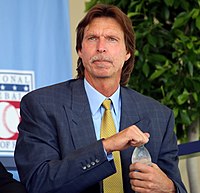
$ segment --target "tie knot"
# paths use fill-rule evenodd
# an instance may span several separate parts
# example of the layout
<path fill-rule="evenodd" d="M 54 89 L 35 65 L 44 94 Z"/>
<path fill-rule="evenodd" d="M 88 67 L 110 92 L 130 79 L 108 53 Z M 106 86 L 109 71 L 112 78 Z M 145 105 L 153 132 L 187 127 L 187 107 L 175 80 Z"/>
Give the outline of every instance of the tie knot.
<path fill-rule="evenodd" d="M 110 110 L 111 108 L 111 100 L 109 99 L 105 99 L 102 104 L 103 106 L 106 110 Z"/>

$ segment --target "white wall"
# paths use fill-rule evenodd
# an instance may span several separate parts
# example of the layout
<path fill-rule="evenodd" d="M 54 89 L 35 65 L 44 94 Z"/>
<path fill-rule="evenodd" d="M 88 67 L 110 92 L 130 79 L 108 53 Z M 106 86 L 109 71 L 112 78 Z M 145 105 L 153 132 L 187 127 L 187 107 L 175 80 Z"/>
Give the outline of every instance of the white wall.
<path fill-rule="evenodd" d="M 86 0 L 69 0 L 70 15 L 71 31 L 71 36 L 72 44 L 71 42 L 72 48 L 72 59 L 73 63 L 72 72 L 73 77 L 77 76 L 76 75 L 76 71 L 77 61 L 78 57 L 75 49 L 76 43 L 76 29 L 77 25 L 82 18 L 83 18 L 85 14 L 84 12 L 85 8 L 85 4 Z"/>

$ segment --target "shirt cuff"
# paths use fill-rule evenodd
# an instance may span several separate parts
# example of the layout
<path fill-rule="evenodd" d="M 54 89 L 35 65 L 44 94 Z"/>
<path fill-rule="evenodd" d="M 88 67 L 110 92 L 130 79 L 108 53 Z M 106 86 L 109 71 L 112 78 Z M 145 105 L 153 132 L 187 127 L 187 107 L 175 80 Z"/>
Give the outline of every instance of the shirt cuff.
<path fill-rule="evenodd" d="M 109 161 L 113 160 L 113 154 L 111 153 L 108 154 L 104 148 L 104 150 L 105 154 L 108 160 Z"/>

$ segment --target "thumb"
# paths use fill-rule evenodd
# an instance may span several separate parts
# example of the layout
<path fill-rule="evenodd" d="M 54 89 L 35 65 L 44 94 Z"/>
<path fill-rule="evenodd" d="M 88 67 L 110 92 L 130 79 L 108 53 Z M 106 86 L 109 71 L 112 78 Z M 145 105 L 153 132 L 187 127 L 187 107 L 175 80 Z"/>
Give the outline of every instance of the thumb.
<path fill-rule="evenodd" d="M 152 164 L 151 166 L 156 169 L 160 169 L 157 164 L 153 163 Z"/>

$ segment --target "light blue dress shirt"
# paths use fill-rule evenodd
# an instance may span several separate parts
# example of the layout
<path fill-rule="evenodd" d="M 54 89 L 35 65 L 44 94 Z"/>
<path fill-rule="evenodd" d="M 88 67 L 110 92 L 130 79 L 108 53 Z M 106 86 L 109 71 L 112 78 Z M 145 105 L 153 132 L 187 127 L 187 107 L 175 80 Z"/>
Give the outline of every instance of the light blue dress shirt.
<path fill-rule="evenodd" d="M 103 116 L 104 111 L 104 107 L 102 107 L 102 104 L 105 99 L 107 99 L 107 97 L 98 92 L 97 90 L 90 85 L 86 79 L 84 79 L 84 84 L 87 95 L 89 102 L 90 107 L 92 115 L 92 117 L 95 129 L 96 137 L 98 141 L 100 138 L 101 121 Z M 119 132 L 120 121 L 121 111 L 121 103 L 120 90 L 120 86 L 119 86 L 115 93 L 110 97 L 108 98 L 112 101 L 111 110 L 117 132 Z"/>

